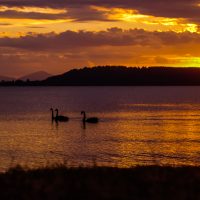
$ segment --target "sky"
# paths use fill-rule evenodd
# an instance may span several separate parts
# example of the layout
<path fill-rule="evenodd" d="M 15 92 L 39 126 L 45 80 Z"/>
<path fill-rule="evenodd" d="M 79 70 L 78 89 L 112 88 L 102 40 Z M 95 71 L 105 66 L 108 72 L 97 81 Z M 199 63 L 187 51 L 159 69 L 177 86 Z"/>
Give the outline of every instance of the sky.
<path fill-rule="evenodd" d="M 22 75 L 42 70 L 54 74 L 59 74 L 67 71 L 73 68 L 80 68 L 86 66 L 90 67 L 100 65 L 152 66 L 167 66 L 196 67 L 200 67 L 200 0 L 0 0 L 0 75 L 4 75 L 18 77 Z"/>

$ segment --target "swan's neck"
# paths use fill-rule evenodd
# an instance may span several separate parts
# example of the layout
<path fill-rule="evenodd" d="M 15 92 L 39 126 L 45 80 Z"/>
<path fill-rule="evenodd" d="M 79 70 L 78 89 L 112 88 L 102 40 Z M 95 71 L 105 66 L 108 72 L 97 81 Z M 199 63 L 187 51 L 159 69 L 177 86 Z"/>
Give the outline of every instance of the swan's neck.
<path fill-rule="evenodd" d="M 86 114 L 87 113 L 83 112 L 83 120 L 85 123 L 86 119 Z"/>
<path fill-rule="evenodd" d="M 52 121 L 54 118 L 54 111 L 52 109 Z"/>
<path fill-rule="evenodd" d="M 58 110 L 56 110 L 56 117 L 58 117 Z"/>

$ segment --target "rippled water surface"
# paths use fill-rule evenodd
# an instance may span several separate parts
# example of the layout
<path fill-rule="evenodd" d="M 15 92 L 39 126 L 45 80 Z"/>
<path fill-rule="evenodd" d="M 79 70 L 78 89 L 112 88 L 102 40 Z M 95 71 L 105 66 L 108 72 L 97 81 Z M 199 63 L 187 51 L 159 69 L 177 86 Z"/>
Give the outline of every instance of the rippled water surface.
<path fill-rule="evenodd" d="M 128 167 L 136 165 L 149 165 L 153 164 L 166 165 L 200 165 L 200 87 L 25 87 L 17 88 L 0 88 L 0 170 L 2 171 L 17 164 L 30 167 L 34 167 L 45 166 L 49 164 L 65 162 L 70 166 L 85 165 L 93 165 L 94 162 L 101 166 L 109 166 Z M 61 114 L 66 115 L 70 117 L 70 121 L 66 123 L 51 123 L 50 107 L 58 108 Z M 88 116 L 95 116 L 100 118 L 99 124 L 88 124 L 84 127 L 81 121 L 82 118 L 79 112 L 83 110 L 87 111 Z"/>

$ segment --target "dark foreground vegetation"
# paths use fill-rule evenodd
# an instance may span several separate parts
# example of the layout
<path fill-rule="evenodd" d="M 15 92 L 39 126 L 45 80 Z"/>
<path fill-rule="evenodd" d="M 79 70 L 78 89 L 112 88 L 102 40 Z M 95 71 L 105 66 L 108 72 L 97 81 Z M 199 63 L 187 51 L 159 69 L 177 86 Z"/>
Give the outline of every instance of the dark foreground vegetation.
<path fill-rule="evenodd" d="M 0 199 L 81 199 L 90 199 L 94 200 L 105 199 L 124 199 L 122 200 L 131 199 L 155 199 L 153 200 L 162 199 L 182 199 L 180 200 L 189 199 L 200 199 L 200 167 L 178 167 L 180 168 L 151 166 L 147 167 L 138 167 L 126 169 L 100 167 L 84 168 L 67 168 L 63 166 L 33 170 L 24 170 L 19 167 L 12 169 L 5 173 L 0 174 Z"/>
<path fill-rule="evenodd" d="M 144 67 L 140 68 L 136 67 L 110 66 L 102 66 L 100 67 L 87 68 L 79 69 L 75 69 L 60 75 L 50 77 L 45 80 L 39 81 L 24 81 L 20 80 L 10 81 L 1 81 L 0 86 L 156 86 L 158 85 L 163 86 L 178 85 L 176 86 L 192 85 L 200 85 L 200 68 L 184 68 L 162 67 Z"/>

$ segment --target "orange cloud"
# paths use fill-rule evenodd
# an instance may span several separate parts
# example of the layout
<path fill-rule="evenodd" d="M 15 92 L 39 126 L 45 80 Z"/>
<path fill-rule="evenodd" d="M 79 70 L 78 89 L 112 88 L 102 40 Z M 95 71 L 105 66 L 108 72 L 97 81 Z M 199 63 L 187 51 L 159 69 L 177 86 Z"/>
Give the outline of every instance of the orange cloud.
<path fill-rule="evenodd" d="M 200 40 L 200 35 L 196 33 L 185 32 L 181 33 L 171 32 L 153 32 L 135 29 L 124 30 L 117 28 L 113 28 L 106 31 L 91 32 L 93 31 L 81 31 L 77 32 L 73 31 L 67 31 L 57 34 L 53 33 L 47 34 L 31 34 L 17 38 L 0 38 L 0 61 L 1 63 L 0 70 L 4 74 L 11 75 L 16 74 L 21 75 L 23 71 L 27 73 L 41 69 L 53 73 L 61 73 L 77 66 L 79 67 L 91 65 L 116 65 L 139 66 L 200 66 L 200 48 L 199 44 Z"/>
<path fill-rule="evenodd" d="M 199 0 L 151 0 L 144 0 L 140 1 L 136 0 L 90 0 L 86 1 L 80 0 L 62 0 L 58 1 L 52 0 L 37 0 L 31 1 L 17 0 L 1 0 L 0 5 L 0 60 L 1 64 L 0 69 L 0 74 L 22 74 L 42 69 L 54 73 L 62 72 L 75 66 L 96 65 L 136 65 L 140 66 L 147 65 L 193 66 L 200 66 L 200 38 L 199 27 L 200 23 Z"/>

